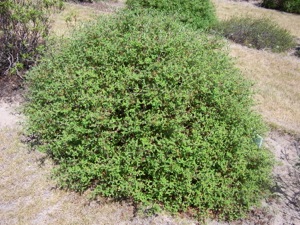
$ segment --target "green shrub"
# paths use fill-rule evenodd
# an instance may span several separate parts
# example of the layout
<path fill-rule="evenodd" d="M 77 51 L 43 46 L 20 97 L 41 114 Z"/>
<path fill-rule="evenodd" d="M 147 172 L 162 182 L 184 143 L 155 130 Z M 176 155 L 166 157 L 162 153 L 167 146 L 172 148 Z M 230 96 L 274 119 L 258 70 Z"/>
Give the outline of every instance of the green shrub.
<path fill-rule="evenodd" d="M 180 211 L 192 207 L 198 213 L 214 213 L 231 218 L 239 216 L 264 195 L 265 185 L 269 182 L 270 164 L 269 154 L 263 149 L 259 149 L 253 141 L 253 136 L 265 129 L 259 117 L 250 110 L 252 103 L 248 84 L 233 67 L 227 55 L 220 50 L 224 46 L 219 40 L 188 29 L 175 22 L 173 17 L 167 17 L 153 11 L 142 15 L 128 12 L 112 18 L 100 18 L 98 22 L 81 30 L 63 47 L 61 52 L 47 58 L 28 75 L 29 99 L 26 111 L 29 121 L 30 132 L 41 151 L 47 152 L 59 166 L 55 172 L 62 187 L 82 192 L 89 188 L 96 194 L 118 198 L 129 198 L 137 202 L 158 204 L 171 211 Z"/>
<path fill-rule="evenodd" d="M 300 13 L 300 0 L 263 0 L 262 5 L 264 7 L 272 9 L 276 9 L 292 13 Z"/>
<path fill-rule="evenodd" d="M 286 0 L 263 0 L 262 5 L 264 7 L 272 9 L 279 9 L 283 7 L 283 2 Z"/>
<path fill-rule="evenodd" d="M 127 5 L 132 9 L 136 9 L 140 7 L 147 8 L 155 9 L 169 13 L 173 15 L 175 14 L 177 19 L 183 22 L 191 25 L 196 28 L 200 28 L 202 29 L 212 25 L 216 20 L 214 8 L 210 0 L 127 0 Z"/>
<path fill-rule="evenodd" d="M 62 4 L 60 0 L 46 0 L 38 1 L 30 0 L 26 1 L 20 0 L 2 0 L 0 3 L 0 67 L 0 76 L 11 73 L 20 75 L 20 72 L 29 68 L 35 63 L 36 59 L 40 56 L 42 48 L 45 47 L 45 40 L 49 33 L 50 26 L 49 13 L 55 8 L 62 7 Z"/>
<path fill-rule="evenodd" d="M 289 32 L 281 28 L 273 22 L 267 19 L 257 19 L 249 17 L 244 17 L 242 18 L 232 18 L 228 20 L 219 23 L 215 28 L 220 34 L 233 41 L 240 44 L 250 47 L 258 49 L 269 49 L 274 52 L 280 52 L 285 51 L 295 46 L 295 42 L 294 39 Z"/>

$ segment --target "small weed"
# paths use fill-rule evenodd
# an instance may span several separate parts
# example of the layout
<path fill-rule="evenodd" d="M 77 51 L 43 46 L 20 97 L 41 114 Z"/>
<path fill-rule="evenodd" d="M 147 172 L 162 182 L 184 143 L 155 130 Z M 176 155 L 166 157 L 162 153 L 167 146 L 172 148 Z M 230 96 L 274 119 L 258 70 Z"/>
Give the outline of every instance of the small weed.
<path fill-rule="evenodd" d="M 77 24 L 77 20 L 78 16 L 76 11 L 72 11 L 68 13 L 65 18 L 65 21 L 67 25 L 67 27 L 71 28 L 75 28 L 75 27 Z"/>

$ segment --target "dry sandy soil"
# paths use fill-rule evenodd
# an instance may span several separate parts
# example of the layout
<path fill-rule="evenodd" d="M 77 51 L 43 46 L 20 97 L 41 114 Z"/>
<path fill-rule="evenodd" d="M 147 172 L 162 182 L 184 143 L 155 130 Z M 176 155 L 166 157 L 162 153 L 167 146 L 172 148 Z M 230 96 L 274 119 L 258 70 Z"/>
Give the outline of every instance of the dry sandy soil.
<path fill-rule="evenodd" d="M 89 201 L 86 194 L 82 195 L 57 189 L 55 183 L 51 178 L 51 169 L 55 166 L 41 152 L 29 151 L 28 146 L 21 141 L 25 138 L 22 135 L 22 123 L 25 119 L 19 112 L 19 107 L 22 103 L 20 94 L 11 92 L 15 98 L 9 98 L 0 91 L 0 225 L 27 224 L 124 224 L 132 225 L 151 224 L 198 224 L 197 222 L 185 217 L 176 217 L 163 213 L 148 217 L 142 212 L 135 212 L 134 208 L 129 202 L 115 202 L 111 200 L 100 198 L 94 201 Z M 277 163 L 273 171 L 275 183 L 272 197 L 264 201 L 261 208 L 254 208 L 249 214 L 248 218 L 228 223 L 215 221 L 207 221 L 209 225 L 233 224 L 231 225 L 245 224 L 254 225 L 258 224 L 267 225 L 300 225 L 300 172 L 296 166 L 300 155 L 300 134 L 298 120 L 280 120 L 281 112 L 286 113 L 286 117 L 291 118 L 288 110 L 295 110 L 289 107 L 286 111 L 283 105 L 278 112 L 277 109 L 267 108 L 268 104 L 264 95 L 268 87 L 263 84 L 256 86 L 261 91 L 256 97 L 258 104 L 257 110 L 262 114 L 267 122 L 274 124 L 282 130 L 287 130 L 294 135 L 276 130 L 271 131 L 265 139 L 264 145 L 273 152 Z M 277 69 L 273 65 L 283 56 L 249 49 L 231 43 L 231 55 L 237 58 L 237 66 L 241 68 L 246 77 L 253 78 L 253 71 L 258 74 L 262 71 L 256 70 L 256 64 L 247 64 L 252 59 L 259 56 L 260 61 L 267 57 L 273 62 L 265 65 L 265 72 L 270 70 L 276 74 Z M 300 76 L 299 64 L 300 60 L 289 56 L 285 56 L 282 58 L 294 68 L 291 73 L 292 79 Z M 222 7 L 242 7 L 236 2 L 228 2 L 224 0 L 215 0 L 219 5 L 218 16 L 227 15 Z M 277 93 L 284 102 L 292 98 L 288 93 L 282 96 L 280 91 L 275 88 L 273 93 Z M 78 6 L 72 6 L 76 12 L 83 10 L 79 15 L 85 15 L 86 8 L 78 8 Z M 253 5 L 243 2 L 246 8 L 252 9 Z M 110 13 L 111 8 L 104 6 L 105 12 Z M 274 86 L 271 77 L 267 84 Z M 282 82 L 282 85 L 289 87 L 289 83 Z M 298 79 L 293 83 L 300 85 Z M 250 71 L 244 68 L 253 67 Z M 271 116 L 278 116 L 272 120 Z M 116 7 L 121 6 L 116 3 Z M 263 104 L 259 104 L 262 100 Z"/>

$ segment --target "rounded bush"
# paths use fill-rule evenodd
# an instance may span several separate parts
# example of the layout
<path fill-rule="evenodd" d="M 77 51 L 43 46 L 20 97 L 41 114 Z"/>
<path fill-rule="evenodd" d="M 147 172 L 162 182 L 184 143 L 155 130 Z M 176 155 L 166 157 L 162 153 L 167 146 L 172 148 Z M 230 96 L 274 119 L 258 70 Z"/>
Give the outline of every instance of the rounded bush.
<path fill-rule="evenodd" d="M 277 24 L 268 19 L 263 18 L 259 19 L 248 17 L 235 18 L 235 17 L 228 20 L 220 22 L 214 29 L 222 35 L 231 40 L 235 42 L 252 48 L 261 49 L 269 49 L 274 52 L 282 52 L 292 48 L 296 45 L 293 37 L 289 32 L 284 29 L 280 28 Z"/>
<path fill-rule="evenodd" d="M 187 24 L 189 24 L 198 29 L 203 29 L 209 27 L 216 22 L 215 10 L 210 0 L 127 0 L 126 3 L 131 9 L 146 8 L 154 9 L 175 15 L 178 20 Z"/>
<path fill-rule="evenodd" d="M 185 28 L 171 17 L 166 17 L 154 12 L 141 15 L 127 12 L 112 18 L 102 18 L 95 24 L 80 30 L 60 52 L 46 59 L 28 75 L 29 101 L 26 110 L 29 121 L 30 131 L 40 150 L 47 152 L 58 165 L 55 173 L 62 187 L 83 191 L 91 187 L 95 194 L 118 198 L 127 198 L 144 203 L 156 203 L 171 211 L 180 211 L 193 208 L 199 214 L 213 212 L 223 216 L 235 217 L 240 215 L 263 196 L 265 186 L 269 181 L 270 165 L 269 154 L 264 150 L 257 147 L 253 140 L 255 135 L 262 132 L 263 126 L 259 117 L 251 111 L 251 95 L 248 85 L 233 66 L 227 55 L 220 50 L 223 46 L 219 40 Z"/>

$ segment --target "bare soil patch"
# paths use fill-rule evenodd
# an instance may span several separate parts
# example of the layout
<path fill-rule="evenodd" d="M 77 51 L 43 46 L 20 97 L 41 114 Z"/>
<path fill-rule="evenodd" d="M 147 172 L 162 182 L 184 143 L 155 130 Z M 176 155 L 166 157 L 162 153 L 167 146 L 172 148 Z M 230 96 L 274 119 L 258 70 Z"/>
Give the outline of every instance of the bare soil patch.
<path fill-rule="evenodd" d="M 299 191 L 300 183 L 300 172 L 298 166 L 300 154 L 300 136 L 290 136 L 290 135 L 278 132 L 272 132 L 266 140 L 267 146 L 271 149 L 274 154 L 277 161 L 277 164 L 274 169 L 275 186 L 274 189 L 274 198 L 268 201 L 269 206 L 272 210 L 274 214 L 274 224 L 285 224 L 287 225 L 300 224 L 300 189 Z"/>

